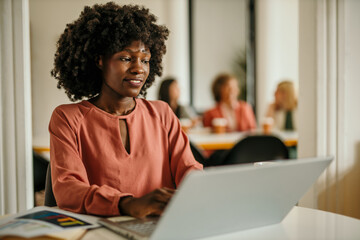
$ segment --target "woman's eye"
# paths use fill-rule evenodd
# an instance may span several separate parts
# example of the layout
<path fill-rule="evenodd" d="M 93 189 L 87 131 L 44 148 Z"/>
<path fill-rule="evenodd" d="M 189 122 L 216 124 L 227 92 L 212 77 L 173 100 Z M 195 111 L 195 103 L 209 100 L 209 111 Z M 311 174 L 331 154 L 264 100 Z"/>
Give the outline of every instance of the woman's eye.
<path fill-rule="evenodd" d="M 120 57 L 119 59 L 122 61 L 127 62 L 131 61 L 131 58 L 127 57 Z"/>
<path fill-rule="evenodd" d="M 144 62 L 142 63 L 148 64 L 150 60 L 145 59 L 141 61 Z"/>

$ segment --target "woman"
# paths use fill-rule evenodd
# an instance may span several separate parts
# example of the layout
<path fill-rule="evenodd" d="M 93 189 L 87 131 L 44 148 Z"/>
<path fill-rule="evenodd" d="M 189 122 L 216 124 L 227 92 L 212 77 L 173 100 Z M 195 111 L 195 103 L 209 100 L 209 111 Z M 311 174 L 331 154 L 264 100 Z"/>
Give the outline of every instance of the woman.
<path fill-rule="evenodd" d="M 169 104 L 169 105 L 179 119 L 189 119 L 194 121 L 192 122 L 196 122 L 197 116 L 195 112 L 195 111 L 188 107 L 179 104 L 180 90 L 178 83 L 175 78 L 167 78 L 162 81 L 160 86 L 159 91 L 158 99 L 163 101 Z"/>
<path fill-rule="evenodd" d="M 296 130 L 296 116 L 297 100 L 295 88 L 293 82 L 285 80 L 279 83 L 276 90 L 274 95 L 276 100 L 269 107 L 266 116 L 274 119 L 274 125 L 275 129 L 282 130 Z"/>
<path fill-rule="evenodd" d="M 217 104 L 215 107 L 205 112 L 203 116 L 203 123 L 205 127 L 212 127 L 214 119 L 225 118 L 227 123 L 227 131 L 246 131 L 251 130 L 256 128 L 256 122 L 254 114 L 251 106 L 245 102 L 238 100 L 239 92 L 238 82 L 234 76 L 224 73 L 226 74 L 221 74 L 216 77 L 212 85 L 212 89 L 213 95 Z"/>
<path fill-rule="evenodd" d="M 178 120 L 166 103 L 158 101 L 152 102 L 137 98 L 139 94 L 145 96 L 147 90 L 152 84 L 156 75 L 160 76 L 162 72 L 161 60 L 166 50 L 165 43 L 169 33 L 167 28 L 156 24 L 156 17 L 147 9 L 136 6 L 119 6 L 112 3 L 85 8 L 78 19 L 66 27 L 58 42 L 52 74 L 58 81 L 58 88 L 63 88 L 72 101 L 87 99 L 77 103 L 58 106 L 53 112 L 49 125 L 51 150 L 50 155 L 54 195 L 60 208 L 80 213 L 108 216 L 123 214 L 141 218 L 150 215 L 160 215 L 186 173 L 193 169 L 202 169 L 201 165 L 195 161 L 190 149 L 188 140 L 181 130 Z"/>

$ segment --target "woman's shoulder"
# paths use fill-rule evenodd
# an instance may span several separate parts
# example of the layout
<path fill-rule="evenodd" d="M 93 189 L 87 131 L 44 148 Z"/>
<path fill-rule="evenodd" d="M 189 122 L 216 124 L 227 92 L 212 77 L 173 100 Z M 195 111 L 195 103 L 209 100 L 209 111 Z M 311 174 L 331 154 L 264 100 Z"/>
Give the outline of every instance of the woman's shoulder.
<path fill-rule="evenodd" d="M 177 119 L 175 115 L 168 104 L 165 102 L 159 100 L 155 100 L 137 99 L 137 103 L 139 104 L 139 110 L 140 110 L 142 114 L 146 115 L 146 117 L 151 117 L 146 119 L 151 122 L 151 119 L 155 121 L 159 121 L 164 126 L 166 126 L 175 119 Z"/>
<path fill-rule="evenodd" d="M 88 102 L 84 100 L 85 101 L 83 101 L 76 103 L 62 104 L 56 107 L 54 111 L 54 112 L 63 113 L 67 115 L 82 114 L 84 114 L 90 110 L 90 107 Z"/>
<path fill-rule="evenodd" d="M 249 114 L 253 114 L 253 109 L 252 105 L 245 101 L 241 100 L 240 99 L 238 107 L 239 111 L 243 112 L 247 112 Z"/>
<path fill-rule="evenodd" d="M 52 113 L 51 122 L 65 121 L 72 125 L 82 121 L 86 115 L 91 109 L 91 103 L 89 103 L 89 102 L 85 100 L 77 103 L 64 104 L 57 106 Z"/>
<path fill-rule="evenodd" d="M 139 105 L 139 107 L 140 111 L 145 112 L 145 113 L 159 117 L 161 117 L 168 116 L 171 111 L 172 113 L 172 111 L 167 103 L 163 101 L 159 100 L 148 100 L 140 98 L 136 100 Z"/>
<path fill-rule="evenodd" d="M 142 98 L 138 98 L 137 101 L 141 107 L 146 109 L 149 110 L 159 112 L 168 111 L 169 107 L 169 106 L 166 102 L 159 100 L 147 100 Z"/>
<path fill-rule="evenodd" d="M 251 106 L 248 102 L 241 100 L 238 101 L 240 107 L 251 107 Z"/>
<path fill-rule="evenodd" d="M 213 107 L 209 109 L 208 109 L 203 113 L 206 114 L 214 114 L 220 112 L 221 112 L 220 106 L 218 104 Z"/>

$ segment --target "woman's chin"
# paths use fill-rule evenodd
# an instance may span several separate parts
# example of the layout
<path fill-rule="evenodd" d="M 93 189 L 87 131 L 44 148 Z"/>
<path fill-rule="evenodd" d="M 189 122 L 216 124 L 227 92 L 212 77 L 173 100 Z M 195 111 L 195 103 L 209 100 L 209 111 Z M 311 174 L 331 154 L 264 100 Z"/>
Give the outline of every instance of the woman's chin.
<path fill-rule="evenodd" d="M 131 97 L 134 98 L 139 96 L 140 92 L 140 90 L 136 91 L 129 91 L 127 95 L 127 97 Z"/>

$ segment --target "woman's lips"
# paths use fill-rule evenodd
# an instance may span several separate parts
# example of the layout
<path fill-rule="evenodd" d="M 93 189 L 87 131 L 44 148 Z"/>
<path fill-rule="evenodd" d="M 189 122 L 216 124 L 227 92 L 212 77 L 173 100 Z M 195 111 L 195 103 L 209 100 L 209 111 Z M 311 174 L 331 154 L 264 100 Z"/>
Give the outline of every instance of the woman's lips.
<path fill-rule="evenodd" d="M 134 87 L 140 87 L 142 84 L 143 80 L 141 79 L 123 79 L 128 83 L 130 83 L 128 84 Z"/>

